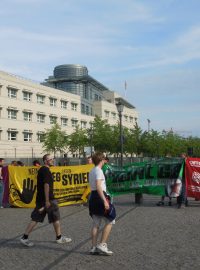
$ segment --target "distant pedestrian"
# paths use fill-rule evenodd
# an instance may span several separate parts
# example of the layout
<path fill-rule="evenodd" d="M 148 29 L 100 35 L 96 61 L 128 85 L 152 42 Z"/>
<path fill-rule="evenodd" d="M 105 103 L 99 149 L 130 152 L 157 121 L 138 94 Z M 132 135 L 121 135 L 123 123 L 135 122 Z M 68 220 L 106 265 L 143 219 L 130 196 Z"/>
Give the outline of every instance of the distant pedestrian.
<path fill-rule="evenodd" d="M 93 162 L 92 163 L 92 158 L 93 157 L 89 156 L 87 158 L 87 164 L 92 164 Z"/>
<path fill-rule="evenodd" d="M 38 160 L 34 160 L 33 162 L 33 166 L 40 167 L 41 165 L 39 161 Z"/>
<path fill-rule="evenodd" d="M 92 160 L 95 166 L 89 173 L 89 182 L 91 191 L 91 195 L 89 201 L 89 209 L 90 215 L 93 220 L 93 226 L 91 231 L 92 241 L 92 247 L 89 254 L 97 254 L 99 253 L 107 255 L 111 255 L 114 253 L 108 249 L 107 245 L 107 241 L 110 234 L 115 217 L 115 210 L 113 207 L 111 212 L 111 206 L 108 196 L 106 192 L 106 186 L 105 177 L 102 170 L 102 166 L 103 166 L 105 161 L 105 157 L 103 153 L 97 152 L 92 156 Z M 106 223 L 105 224 L 102 233 L 101 237 L 100 244 L 97 244 L 99 230 L 102 222 Z"/>
<path fill-rule="evenodd" d="M 37 187 L 36 206 L 31 215 L 32 220 L 28 225 L 26 229 L 24 234 L 20 240 L 22 244 L 29 247 L 33 246 L 33 243 L 29 241 L 28 237 L 37 224 L 39 222 L 43 222 L 47 214 L 48 216 L 49 223 L 52 223 L 56 234 L 56 241 L 58 244 L 67 243 L 71 242 L 71 239 L 61 235 L 60 219 L 60 215 L 59 208 L 53 194 L 53 178 L 49 168 L 53 165 L 54 159 L 48 154 L 43 156 L 44 167 L 43 165 L 38 171 L 37 180 Z"/>

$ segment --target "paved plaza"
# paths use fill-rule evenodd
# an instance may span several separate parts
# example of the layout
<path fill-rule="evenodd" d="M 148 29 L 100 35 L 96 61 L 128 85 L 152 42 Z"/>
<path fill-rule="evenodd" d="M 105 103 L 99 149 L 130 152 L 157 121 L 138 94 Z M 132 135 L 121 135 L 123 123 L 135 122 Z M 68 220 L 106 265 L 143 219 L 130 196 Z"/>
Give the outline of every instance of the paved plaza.
<path fill-rule="evenodd" d="M 82 206 L 78 205 L 62 207 L 61 210 L 62 221 L 61 219 L 62 230 L 65 235 L 73 238 L 73 243 L 60 245 L 55 243 L 55 238 L 52 226 L 47 223 L 47 220 L 36 228 L 29 238 L 35 243 L 34 247 L 30 248 L 22 246 L 19 239 L 30 219 L 30 214 L 33 209 L 12 208 L 6 209 L 0 209 L 0 270 L 16 270 L 20 269 L 33 270 L 51 270 L 49 269 L 62 270 L 66 269 L 71 270 L 110 270 L 119 269 L 124 270 L 128 269 L 133 270 L 153 270 L 157 269 L 168 270 L 200 270 L 200 202 L 193 199 L 189 200 L 189 207 L 182 209 L 177 209 L 174 200 L 172 206 L 157 207 L 156 203 L 159 199 L 159 197 L 144 195 L 144 199 L 143 204 L 139 206 L 134 204 L 134 195 L 122 195 L 114 198 L 118 216 L 108 243 L 110 249 L 114 252 L 114 256 L 89 255 L 91 244 L 90 234 L 91 220 L 88 214 L 88 209 L 86 205 Z"/>

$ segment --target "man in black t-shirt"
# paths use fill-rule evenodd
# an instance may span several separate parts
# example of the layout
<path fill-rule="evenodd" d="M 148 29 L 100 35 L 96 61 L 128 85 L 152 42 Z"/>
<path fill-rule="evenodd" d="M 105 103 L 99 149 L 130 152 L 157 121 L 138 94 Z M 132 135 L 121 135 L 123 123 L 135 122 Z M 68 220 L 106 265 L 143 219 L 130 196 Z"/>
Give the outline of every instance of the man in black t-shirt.
<path fill-rule="evenodd" d="M 22 236 L 20 240 L 22 244 L 29 247 L 33 246 L 33 243 L 29 241 L 28 237 L 37 224 L 39 222 L 43 222 L 47 214 L 48 216 L 49 223 L 52 223 L 56 234 L 56 242 L 60 244 L 64 243 L 68 243 L 72 241 L 71 239 L 61 235 L 60 220 L 60 214 L 58 206 L 53 193 L 53 178 L 49 168 L 53 165 L 54 159 L 48 154 L 43 156 L 44 167 L 43 165 L 38 171 L 37 180 L 37 189 L 36 202 L 36 206 L 31 215 L 32 220 L 28 225 L 23 236 Z"/>

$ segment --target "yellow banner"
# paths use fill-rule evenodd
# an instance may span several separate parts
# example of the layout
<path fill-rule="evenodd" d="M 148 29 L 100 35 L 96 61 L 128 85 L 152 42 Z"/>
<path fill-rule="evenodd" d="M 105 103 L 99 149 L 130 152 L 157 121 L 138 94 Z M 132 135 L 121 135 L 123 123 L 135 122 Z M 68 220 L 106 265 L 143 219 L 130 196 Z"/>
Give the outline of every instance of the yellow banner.
<path fill-rule="evenodd" d="M 87 196 L 90 192 L 88 182 L 88 178 L 89 172 L 94 165 L 92 163 L 87 165 L 73 166 L 66 166 L 52 167 L 50 168 L 54 181 L 54 195 L 58 202 L 59 206 L 63 206 L 68 205 L 82 203 L 87 201 Z M 37 181 L 37 173 L 39 168 L 33 167 L 25 167 L 9 166 L 9 188 L 10 194 L 9 196 L 10 204 L 14 206 L 19 207 L 34 208 L 35 204 L 37 188 L 36 189 Z"/>

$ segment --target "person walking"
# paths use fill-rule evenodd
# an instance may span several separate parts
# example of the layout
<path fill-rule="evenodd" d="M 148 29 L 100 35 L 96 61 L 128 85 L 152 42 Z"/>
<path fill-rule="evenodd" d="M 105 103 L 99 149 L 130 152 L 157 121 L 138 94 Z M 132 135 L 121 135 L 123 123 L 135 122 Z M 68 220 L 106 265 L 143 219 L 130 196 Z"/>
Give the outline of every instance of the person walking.
<path fill-rule="evenodd" d="M 53 166 L 54 160 L 49 154 L 43 156 L 44 167 L 43 165 L 38 171 L 37 180 L 37 189 L 36 202 L 36 206 L 31 215 L 32 220 L 28 225 L 23 236 L 22 236 L 20 240 L 22 244 L 29 247 L 33 246 L 33 243 L 29 241 L 29 236 L 33 229 L 34 229 L 38 222 L 43 222 L 47 214 L 48 216 L 49 223 L 52 223 L 55 231 L 56 237 L 56 242 L 59 244 L 68 243 L 72 241 L 72 239 L 61 235 L 60 216 L 59 208 L 53 194 L 53 179 L 52 175 L 50 171 L 50 167 Z"/>
<path fill-rule="evenodd" d="M 108 249 L 107 245 L 107 241 L 110 234 L 115 217 L 116 216 L 114 207 L 110 203 L 108 200 L 108 196 L 106 192 L 106 186 L 105 177 L 102 170 L 102 166 L 103 166 L 105 161 L 105 157 L 103 153 L 99 152 L 92 155 L 92 160 L 95 166 L 89 173 L 89 182 L 91 190 L 91 193 L 89 201 L 89 213 L 93 220 L 93 226 L 91 231 L 92 243 L 92 247 L 89 254 L 98 254 L 100 253 L 106 255 L 111 255 L 114 253 Z M 99 229 L 103 221 L 105 224 L 102 232 L 101 239 L 99 244 L 97 244 L 98 238 Z M 110 211 L 112 207 L 112 211 Z"/>

